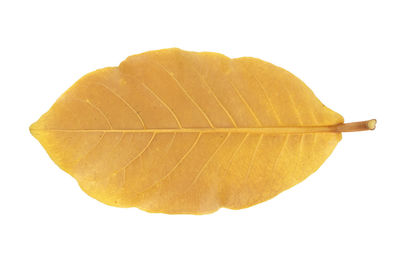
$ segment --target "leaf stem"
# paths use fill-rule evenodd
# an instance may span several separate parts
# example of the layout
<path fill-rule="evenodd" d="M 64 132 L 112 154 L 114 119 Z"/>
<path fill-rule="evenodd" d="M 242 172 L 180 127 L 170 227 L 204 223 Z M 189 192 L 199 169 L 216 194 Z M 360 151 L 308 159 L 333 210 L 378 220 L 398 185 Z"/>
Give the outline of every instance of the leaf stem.
<path fill-rule="evenodd" d="M 339 132 L 354 132 L 361 131 L 374 130 L 376 126 L 376 122 L 378 122 L 374 119 L 370 120 L 357 122 L 347 123 L 340 124 L 336 126 L 336 131 Z"/>

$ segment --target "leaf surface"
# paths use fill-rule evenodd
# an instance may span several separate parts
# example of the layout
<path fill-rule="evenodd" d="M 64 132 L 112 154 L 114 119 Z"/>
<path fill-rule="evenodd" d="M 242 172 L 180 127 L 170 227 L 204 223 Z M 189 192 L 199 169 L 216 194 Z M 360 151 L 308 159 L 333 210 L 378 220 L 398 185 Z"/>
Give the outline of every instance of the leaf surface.
<path fill-rule="evenodd" d="M 86 75 L 79 80 L 59 98 L 49 111 L 30 127 L 31 132 L 40 142 L 57 165 L 73 176 L 87 194 L 106 204 L 119 207 L 136 207 L 150 212 L 202 214 L 214 212 L 221 207 L 240 209 L 265 201 L 300 182 L 320 167 L 341 139 L 341 132 L 330 131 L 331 127 L 343 123 L 343 117 L 324 106 L 301 80 L 283 69 L 255 58 L 241 58 L 231 59 L 220 54 L 205 52 L 201 53 L 189 52 L 178 49 L 166 49 L 130 56 L 118 66 L 101 69 Z"/>

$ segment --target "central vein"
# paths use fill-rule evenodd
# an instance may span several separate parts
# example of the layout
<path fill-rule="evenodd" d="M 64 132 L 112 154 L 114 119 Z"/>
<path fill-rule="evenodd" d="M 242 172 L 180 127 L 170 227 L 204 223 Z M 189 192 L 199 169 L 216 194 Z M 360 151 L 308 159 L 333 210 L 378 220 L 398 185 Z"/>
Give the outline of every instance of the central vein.
<path fill-rule="evenodd" d="M 128 133 L 147 133 L 145 132 L 154 133 L 219 133 L 217 132 L 226 133 L 265 133 L 269 134 L 280 133 L 306 133 L 329 132 L 341 132 L 338 129 L 338 125 L 331 125 L 327 126 L 304 126 L 282 127 L 271 127 L 249 128 L 182 128 L 160 129 L 35 129 L 31 129 L 31 132 L 39 131 L 62 132 L 94 132 L 119 133 L 123 132 Z"/>

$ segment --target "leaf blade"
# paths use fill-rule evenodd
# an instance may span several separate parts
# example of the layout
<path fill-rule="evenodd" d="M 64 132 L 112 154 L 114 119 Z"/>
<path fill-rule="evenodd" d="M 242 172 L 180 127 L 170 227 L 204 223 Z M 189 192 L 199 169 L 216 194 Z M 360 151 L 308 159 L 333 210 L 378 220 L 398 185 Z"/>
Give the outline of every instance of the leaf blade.
<path fill-rule="evenodd" d="M 179 49 L 167 49 L 145 53 L 130 57 L 115 68 L 106 68 L 86 75 L 68 90 L 39 121 L 31 126 L 31 132 L 41 143 L 57 165 L 75 177 L 84 191 L 101 202 L 115 206 L 128 207 L 135 206 L 151 212 L 202 214 L 212 212 L 221 207 L 239 209 L 265 201 L 301 181 L 316 170 L 330 154 L 341 138 L 341 134 L 335 130 L 335 126 L 343 122 L 343 117 L 324 106 L 304 83 L 285 70 L 257 59 L 249 58 L 230 59 L 220 54 L 187 52 Z M 79 151 L 78 147 L 94 148 L 86 152 L 92 156 L 76 163 L 74 151 Z M 100 135 L 100 149 L 93 145 L 94 139 L 88 137 Z M 75 140 L 69 150 L 64 143 L 67 138 Z M 122 151 L 136 148 L 136 156 Z M 126 142 L 127 136 L 138 139 L 133 143 Z M 91 107 L 92 111 L 86 110 L 85 103 Z M 235 144 L 234 150 L 225 144 Z M 118 148 L 122 142 L 125 149 Z M 81 114 L 87 114 L 83 120 Z M 102 141 L 107 136 L 107 142 Z"/>

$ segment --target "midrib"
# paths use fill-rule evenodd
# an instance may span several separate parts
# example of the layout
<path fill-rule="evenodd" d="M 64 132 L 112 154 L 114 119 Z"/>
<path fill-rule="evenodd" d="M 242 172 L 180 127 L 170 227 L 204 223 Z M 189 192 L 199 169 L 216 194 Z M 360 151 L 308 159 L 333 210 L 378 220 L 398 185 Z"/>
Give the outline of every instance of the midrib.
<path fill-rule="evenodd" d="M 35 128 L 30 129 L 31 133 L 44 131 L 51 132 L 68 132 L 75 133 L 73 132 L 81 133 L 90 132 L 123 133 L 147 133 L 145 132 L 154 133 L 261 133 L 268 134 L 291 133 L 310 133 L 333 132 L 341 132 L 338 128 L 339 125 L 317 126 L 303 126 L 281 127 L 270 127 L 248 128 L 182 128 L 160 129 L 33 129 Z"/>

